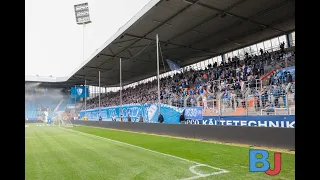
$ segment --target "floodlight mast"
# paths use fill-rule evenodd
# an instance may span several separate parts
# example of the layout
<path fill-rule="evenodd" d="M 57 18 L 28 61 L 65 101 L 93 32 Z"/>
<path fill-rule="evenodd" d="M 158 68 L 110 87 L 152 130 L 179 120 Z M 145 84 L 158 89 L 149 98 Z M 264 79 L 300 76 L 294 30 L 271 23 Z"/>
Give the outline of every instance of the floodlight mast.
<path fill-rule="evenodd" d="M 86 24 L 92 23 L 90 19 L 89 8 L 88 3 L 84 3 L 75 5 L 74 6 L 76 20 L 76 22 L 78 25 L 82 25 L 83 29 L 82 36 L 82 62 L 84 62 L 85 58 L 85 28 Z M 85 95 L 84 99 L 85 103 L 85 116 L 86 118 L 86 113 L 87 109 L 86 104 L 87 95 L 86 88 L 86 76 L 85 78 Z M 76 103 L 75 101 L 75 105 L 76 107 Z M 100 90 L 99 91 L 100 93 Z"/>
<path fill-rule="evenodd" d="M 161 102 L 160 99 L 160 84 L 159 69 L 159 38 L 157 33 L 156 36 L 156 42 L 157 46 L 156 44 L 157 52 L 157 75 L 158 89 L 157 87 L 158 91 L 158 110 L 159 108 L 158 115 L 159 115 L 161 114 L 160 109 L 161 108 L 160 103 Z"/>

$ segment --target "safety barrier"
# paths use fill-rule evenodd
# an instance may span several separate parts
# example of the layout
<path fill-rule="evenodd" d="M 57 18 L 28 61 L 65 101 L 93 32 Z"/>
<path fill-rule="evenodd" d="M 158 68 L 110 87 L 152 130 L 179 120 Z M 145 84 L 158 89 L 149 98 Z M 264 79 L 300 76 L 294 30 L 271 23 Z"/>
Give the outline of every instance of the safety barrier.
<path fill-rule="evenodd" d="M 179 137 L 214 141 L 245 144 L 249 145 L 267 147 L 286 149 L 291 150 L 295 150 L 295 128 L 277 128 L 255 127 L 224 126 L 213 126 L 199 125 L 177 124 L 170 124 L 148 123 L 119 122 L 105 121 L 89 121 L 73 120 L 72 123 L 75 124 L 91 126 L 108 128 L 131 131 L 138 132 L 150 133 L 162 135 L 166 135 Z"/>

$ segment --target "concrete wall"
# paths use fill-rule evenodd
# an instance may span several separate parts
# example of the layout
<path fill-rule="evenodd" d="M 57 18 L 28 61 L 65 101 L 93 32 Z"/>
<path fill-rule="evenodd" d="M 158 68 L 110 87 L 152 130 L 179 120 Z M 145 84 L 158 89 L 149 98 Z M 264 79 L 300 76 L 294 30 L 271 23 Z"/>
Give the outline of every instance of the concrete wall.
<path fill-rule="evenodd" d="M 76 120 L 71 122 L 74 124 L 78 124 L 90 126 L 102 127 L 109 128 L 139 132 L 151 133 L 163 135 L 167 135 L 180 137 L 201 139 L 219 141 L 221 142 L 238 143 L 259 146 L 278 148 L 291 150 L 295 150 L 295 128 L 282 128 L 260 127 L 232 126 L 224 126 L 202 125 L 174 124 L 166 124 L 144 123 L 113 122 L 111 121 L 90 121 Z"/>

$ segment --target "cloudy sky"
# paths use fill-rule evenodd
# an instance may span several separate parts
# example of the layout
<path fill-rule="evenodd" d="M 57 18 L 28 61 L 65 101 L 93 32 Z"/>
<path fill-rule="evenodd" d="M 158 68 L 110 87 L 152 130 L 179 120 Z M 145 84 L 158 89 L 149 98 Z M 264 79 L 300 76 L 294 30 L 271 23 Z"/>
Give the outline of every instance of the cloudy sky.
<path fill-rule="evenodd" d="M 26 21 L 25 30 L 26 43 L 25 50 L 26 54 L 25 65 L 25 75 L 32 75 L 49 76 L 60 77 L 67 76 L 82 63 L 82 26 L 77 25 L 75 21 L 74 5 L 86 2 L 88 2 L 90 11 L 90 17 L 93 22 L 85 27 L 85 58 L 88 58 L 95 50 L 99 48 L 122 26 L 127 22 L 147 4 L 150 0 L 64 0 L 25 0 L 26 7 L 25 8 L 26 12 L 25 21 Z"/>

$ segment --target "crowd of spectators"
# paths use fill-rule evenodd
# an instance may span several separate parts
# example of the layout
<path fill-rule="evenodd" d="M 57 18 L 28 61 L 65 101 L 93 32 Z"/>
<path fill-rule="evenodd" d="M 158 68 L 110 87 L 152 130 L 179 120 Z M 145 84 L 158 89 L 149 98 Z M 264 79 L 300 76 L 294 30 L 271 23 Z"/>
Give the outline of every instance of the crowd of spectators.
<path fill-rule="evenodd" d="M 281 76 L 278 78 L 279 70 L 273 73 L 268 80 L 268 83 L 261 89 L 261 82 L 259 79 L 262 75 L 266 74 L 265 67 L 288 63 L 294 61 L 294 52 L 286 53 L 282 44 L 280 50 L 271 53 L 260 49 L 259 55 L 250 55 L 245 52 L 245 57 L 241 60 L 237 56 L 230 58 L 218 65 L 217 62 L 210 64 L 204 69 L 196 70 L 189 66 L 183 71 L 175 73 L 172 77 L 170 76 L 160 79 L 160 98 L 162 103 L 178 106 L 184 106 L 185 99 L 188 106 L 196 106 L 199 100 L 206 100 L 215 99 L 221 94 L 225 103 L 231 107 L 235 101 L 228 101 L 235 97 L 244 98 L 244 93 L 249 86 L 251 95 L 261 98 L 262 106 L 265 107 L 268 103 L 268 94 L 275 94 L 282 91 L 286 84 L 294 82 L 290 72 L 280 72 Z M 158 100 L 157 85 L 157 80 L 156 80 L 122 90 L 122 104 L 133 104 L 156 103 Z M 120 91 L 116 92 L 111 92 L 101 95 L 101 107 L 117 106 L 120 105 Z M 87 101 L 87 109 L 95 108 L 99 106 L 98 96 Z M 279 97 L 272 101 L 276 107 L 278 104 Z M 235 103 L 241 106 L 240 101 Z"/>

